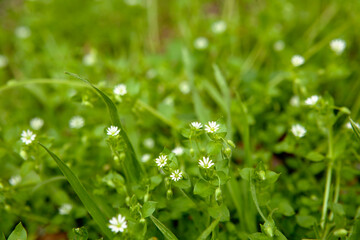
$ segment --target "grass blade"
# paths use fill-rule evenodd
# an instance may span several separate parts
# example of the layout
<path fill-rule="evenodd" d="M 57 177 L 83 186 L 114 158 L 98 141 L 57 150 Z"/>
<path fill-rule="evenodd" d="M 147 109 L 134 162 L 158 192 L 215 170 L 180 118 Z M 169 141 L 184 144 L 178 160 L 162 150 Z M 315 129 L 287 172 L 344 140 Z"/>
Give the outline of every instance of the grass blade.
<path fill-rule="evenodd" d="M 80 181 L 77 177 L 67 165 L 58 157 L 52 152 L 43 145 L 39 143 L 48 153 L 54 160 L 57 164 L 59 168 L 67 179 L 70 184 L 82 202 L 89 213 L 98 225 L 105 236 L 112 240 L 113 235 L 108 226 L 108 222 L 105 216 L 100 210 L 96 203 L 88 193 Z"/>
<path fill-rule="evenodd" d="M 120 134 L 123 139 L 124 139 L 126 146 L 127 151 L 125 151 L 126 156 L 124 164 L 125 170 L 128 176 L 130 182 L 137 182 L 139 183 L 142 177 L 145 176 L 145 173 L 136 157 L 134 149 L 121 123 L 117 109 L 115 105 L 109 97 L 103 92 L 87 80 L 75 74 L 66 72 L 66 74 L 83 81 L 92 87 L 101 97 L 105 103 L 107 107 L 109 112 L 112 125 L 118 126 L 121 129 Z"/>
<path fill-rule="evenodd" d="M 150 217 L 152 221 L 156 226 L 162 233 L 166 239 L 171 240 L 176 240 L 178 239 L 164 224 L 156 218 L 155 217 L 151 215 Z"/>
<path fill-rule="evenodd" d="M 350 122 L 353 130 L 359 141 L 360 141 L 360 129 L 354 121 L 350 118 Z"/>
<path fill-rule="evenodd" d="M 194 103 L 194 107 L 197 118 L 202 122 L 206 122 L 210 120 L 210 113 L 208 109 L 204 104 L 200 96 L 198 91 L 195 86 L 193 72 L 190 56 L 188 50 L 184 48 L 182 51 L 182 55 L 184 67 L 190 84 L 192 94 L 192 98 Z"/>
<path fill-rule="evenodd" d="M 197 239 L 198 240 L 206 240 L 206 239 L 211 233 L 217 225 L 219 222 L 220 218 L 218 218 L 212 222 L 209 227 L 205 229 L 202 233 Z"/>

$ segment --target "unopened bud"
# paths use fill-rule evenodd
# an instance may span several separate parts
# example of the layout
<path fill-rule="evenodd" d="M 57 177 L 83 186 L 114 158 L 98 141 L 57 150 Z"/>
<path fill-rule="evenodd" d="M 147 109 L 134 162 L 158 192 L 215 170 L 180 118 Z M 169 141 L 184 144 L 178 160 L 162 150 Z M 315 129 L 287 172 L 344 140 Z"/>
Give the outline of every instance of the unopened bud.
<path fill-rule="evenodd" d="M 147 192 L 144 197 L 144 202 L 147 202 L 149 200 L 150 196 Z"/>
<path fill-rule="evenodd" d="M 117 162 L 119 161 L 119 157 L 118 156 L 114 156 L 113 159 L 116 163 Z"/>
<path fill-rule="evenodd" d="M 225 154 L 227 158 L 231 158 L 232 152 L 231 148 L 227 147 L 224 151 Z"/>
<path fill-rule="evenodd" d="M 266 223 L 264 229 L 266 235 L 270 237 L 273 237 L 274 235 L 274 234 L 273 230 L 271 226 L 266 226 Z"/>
<path fill-rule="evenodd" d="M 227 140 L 227 142 L 231 147 L 235 148 L 236 147 L 234 142 L 231 140 Z"/>
<path fill-rule="evenodd" d="M 192 147 L 190 150 L 190 155 L 193 156 L 194 156 L 194 149 Z"/>
<path fill-rule="evenodd" d="M 167 192 L 167 199 L 170 200 L 173 196 L 173 191 L 170 189 L 168 189 Z"/>
<path fill-rule="evenodd" d="M 131 200 L 129 196 L 127 196 L 125 200 L 125 201 L 128 207 L 129 205 L 130 207 L 130 200 Z"/>
<path fill-rule="evenodd" d="M 223 201 L 222 200 L 222 192 L 220 187 L 218 187 L 215 192 L 215 200 L 219 202 Z"/>
<path fill-rule="evenodd" d="M 338 229 L 334 231 L 334 236 L 339 237 L 345 237 L 348 233 L 349 232 L 345 229 Z"/>
<path fill-rule="evenodd" d="M 139 222 L 142 224 L 145 224 L 146 222 L 147 221 L 143 218 L 141 218 Z"/>
<path fill-rule="evenodd" d="M 266 181 L 266 174 L 264 170 L 261 170 L 257 172 L 257 174 L 260 180 L 264 181 L 265 179 Z"/>

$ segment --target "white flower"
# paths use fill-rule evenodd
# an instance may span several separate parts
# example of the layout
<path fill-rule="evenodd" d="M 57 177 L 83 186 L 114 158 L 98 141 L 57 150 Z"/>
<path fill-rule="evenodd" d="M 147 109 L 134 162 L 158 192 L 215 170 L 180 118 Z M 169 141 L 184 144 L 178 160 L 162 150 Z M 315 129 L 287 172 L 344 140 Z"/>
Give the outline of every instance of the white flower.
<path fill-rule="evenodd" d="M 107 135 L 112 136 L 117 136 L 119 134 L 120 130 L 117 126 L 111 126 L 107 128 Z"/>
<path fill-rule="evenodd" d="M 172 173 L 170 176 L 170 178 L 174 181 L 180 181 L 178 180 L 182 179 L 182 175 L 183 173 L 178 169 L 173 172 Z"/>
<path fill-rule="evenodd" d="M 304 64 L 305 60 L 301 55 L 294 55 L 291 59 L 291 61 L 292 65 L 296 67 L 300 66 Z"/>
<path fill-rule="evenodd" d="M 153 139 L 151 138 L 146 138 L 143 142 L 143 143 L 146 148 L 151 149 L 155 146 L 155 143 Z"/>
<path fill-rule="evenodd" d="M 314 95 L 310 97 L 305 100 L 305 104 L 309 106 L 313 106 L 318 102 L 319 98 L 317 95 Z"/>
<path fill-rule="evenodd" d="M 31 33 L 31 31 L 28 27 L 24 26 L 20 26 L 15 29 L 15 34 L 18 38 L 22 39 L 26 39 L 26 38 L 30 37 Z"/>
<path fill-rule="evenodd" d="M 116 85 L 114 88 L 113 93 L 116 95 L 121 96 L 125 96 L 123 95 L 127 94 L 127 88 L 125 84 L 118 84 L 120 85 Z"/>
<path fill-rule="evenodd" d="M 346 42 L 342 39 L 335 39 L 330 42 L 330 47 L 332 50 L 333 51 L 338 55 L 342 54 L 343 50 L 344 51 L 346 47 Z"/>
<path fill-rule="evenodd" d="M 26 130 L 26 131 L 24 130 L 21 135 L 21 141 L 27 145 L 28 145 L 34 141 L 36 136 L 36 134 L 35 134 L 30 130 Z"/>
<path fill-rule="evenodd" d="M 190 125 L 190 127 L 196 130 L 200 130 L 202 128 L 202 124 L 198 122 L 191 122 Z"/>
<path fill-rule="evenodd" d="M 143 155 L 142 155 L 141 160 L 143 163 L 144 161 L 144 163 L 149 161 L 151 157 L 151 155 L 149 154 L 145 154 Z"/>
<path fill-rule="evenodd" d="M 280 40 L 279 40 L 275 42 L 273 46 L 274 50 L 279 52 L 283 50 L 285 48 L 285 44 L 284 41 Z"/>
<path fill-rule="evenodd" d="M 209 124 L 204 126 L 206 127 L 205 128 L 206 132 L 210 133 L 214 133 L 219 130 L 219 126 L 220 127 L 216 122 L 217 121 L 212 121 L 207 123 Z"/>
<path fill-rule="evenodd" d="M 212 162 L 213 161 L 208 158 L 210 157 L 203 157 L 202 161 L 200 158 L 199 163 L 199 165 L 203 168 L 209 168 L 213 166 L 215 164 Z"/>
<path fill-rule="evenodd" d="M 30 124 L 31 128 L 35 129 L 33 130 L 38 130 L 42 128 L 44 124 L 44 120 L 40 118 L 36 117 L 30 120 Z"/>
<path fill-rule="evenodd" d="M 294 135 L 295 136 L 299 138 L 300 138 L 304 137 L 307 131 L 306 130 L 303 126 L 299 124 L 296 124 L 292 126 L 291 129 L 291 130 Z"/>
<path fill-rule="evenodd" d="M 208 44 L 208 39 L 204 37 L 197 37 L 199 38 L 195 39 L 194 43 L 194 47 L 199 50 L 203 50 L 207 48 L 209 43 Z"/>
<path fill-rule="evenodd" d="M 220 20 L 221 21 L 214 22 L 211 27 L 213 33 L 218 34 L 220 34 L 226 31 L 227 27 L 226 23 L 224 21 Z"/>
<path fill-rule="evenodd" d="M 84 65 L 87 66 L 92 66 L 96 63 L 97 59 L 97 55 L 96 51 L 93 50 L 83 56 L 83 60 L 82 60 Z"/>
<path fill-rule="evenodd" d="M 124 231 L 127 227 L 127 223 L 125 217 L 120 214 L 116 217 L 113 217 L 109 222 L 109 227 L 111 230 L 112 231 L 116 233 L 120 232 L 124 232 Z"/>
<path fill-rule="evenodd" d="M 9 180 L 10 185 L 14 186 L 19 184 L 20 183 L 22 179 L 20 175 L 14 175 L 16 176 L 12 176 Z"/>
<path fill-rule="evenodd" d="M 2 55 L 0 55 L 0 68 L 5 68 L 3 67 L 7 66 L 8 62 L 8 60 L 6 56 Z"/>
<path fill-rule="evenodd" d="M 160 155 L 157 159 L 156 157 L 156 161 L 155 161 L 158 166 L 158 167 L 162 168 L 163 167 L 167 164 L 167 160 L 168 160 L 166 155 Z"/>
<path fill-rule="evenodd" d="M 179 88 L 182 93 L 186 95 L 187 94 L 189 93 L 191 89 L 190 88 L 189 84 L 186 82 L 182 82 L 179 84 Z"/>
<path fill-rule="evenodd" d="M 85 122 L 83 118 L 84 117 L 79 116 L 75 116 L 71 118 L 69 122 L 69 127 L 75 129 L 79 129 L 83 127 Z"/>
<path fill-rule="evenodd" d="M 294 107 L 298 107 L 300 104 L 300 98 L 297 96 L 293 96 L 290 100 L 290 105 Z"/>
<path fill-rule="evenodd" d="M 177 156 L 181 156 L 184 152 L 184 151 L 183 147 L 179 146 L 175 148 L 171 151 Z"/>
<path fill-rule="evenodd" d="M 68 203 L 64 203 L 66 204 L 62 204 L 59 208 L 58 211 L 59 209 L 59 214 L 62 215 L 67 215 L 71 212 L 72 208 L 72 205 Z"/>

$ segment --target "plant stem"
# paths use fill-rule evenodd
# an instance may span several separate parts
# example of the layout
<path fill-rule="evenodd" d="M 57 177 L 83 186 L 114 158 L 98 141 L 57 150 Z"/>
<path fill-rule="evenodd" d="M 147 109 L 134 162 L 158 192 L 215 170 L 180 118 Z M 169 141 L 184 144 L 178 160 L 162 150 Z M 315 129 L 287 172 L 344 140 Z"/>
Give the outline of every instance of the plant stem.
<path fill-rule="evenodd" d="M 327 167 L 326 176 L 326 183 L 324 195 L 323 205 L 322 210 L 322 214 L 320 224 L 321 228 L 324 229 L 326 221 L 327 216 L 327 212 L 329 197 L 330 193 L 331 181 L 332 174 L 333 160 L 333 139 L 332 126 L 330 126 L 328 130 L 328 154 L 329 162 Z"/>

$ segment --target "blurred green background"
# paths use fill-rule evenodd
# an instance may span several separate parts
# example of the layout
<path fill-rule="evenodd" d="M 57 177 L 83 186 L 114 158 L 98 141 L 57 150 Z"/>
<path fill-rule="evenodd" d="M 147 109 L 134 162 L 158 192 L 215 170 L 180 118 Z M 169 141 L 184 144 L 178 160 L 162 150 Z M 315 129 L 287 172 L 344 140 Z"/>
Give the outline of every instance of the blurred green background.
<path fill-rule="evenodd" d="M 101 176 L 107 171 L 106 167 L 110 154 L 103 139 L 105 127 L 109 125 L 105 107 L 92 91 L 64 84 L 21 84 L 32 80 L 49 83 L 69 79 L 76 85 L 82 84 L 63 73 L 72 72 L 91 80 L 110 94 L 115 84 L 126 83 L 128 88 L 128 97 L 118 105 L 123 119 L 138 156 L 160 152 L 164 146 L 171 148 L 181 143 L 181 138 L 175 133 L 176 129 L 195 119 L 192 95 L 194 91 L 200 94 L 206 106 L 207 116 L 216 119 L 224 115 L 217 103 L 216 85 L 212 65 L 217 64 L 225 75 L 233 97 L 241 96 L 249 110 L 249 123 L 254 126 L 256 138 L 252 145 L 263 145 L 265 155 L 273 150 L 270 146 L 288 130 L 288 103 L 293 95 L 299 95 L 303 98 L 312 94 L 331 95 L 338 106 L 345 106 L 352 110 L 352 118 L 357 119 L 360 110 L 359 43 L 360 1 L 330 1 L 246 0 L 200 1 L 188 0 L 168 1 L 146 0 L 85 0 L 81 1 L 65 0 L 0 0 L 0 173 L 4 186 L 12 175 L 21 174 L 31 186 L 59 173 L 54 163 L 48 159 L 47 170 L 42 175 L 33 170 L 30 163 L 22 160 L 18 154 L 21 150 L 20 133 L 29 127 L 30 118 L 41 117 L 45 122 L 44 129 L 38 135 L 39 139 L 52 144 L 54 150 L 71 164 L 81 179 L 94 177 L 89 185 L 101 185 L 103 181 L 97 174 Z M 24 221 L 30 232 L 61 232 L 86 223 L 85 212 L 78 201 L 72 200 L 70 187 L 62 181 L 57 181 L 45 191 L 31 192 L 12 192 L 0 198 L 0 231 L 8 233 L 18 220 Z M 73 219 L 57 216 L 57 209 L 63 202 L 77 202 L 78 207 Z M 347 45 L 343 54 L 338 56 L 331 51 L 328 43 L 335 38 L 343 38 Z M 73 115 L 82 115 L 85 119 L 85 127 L 80 131 L 72 131 L 67 125 Z M 190 75 L 184 70 L 183 57 L 184 51 L 190 54 L 194 86 L 189 82 Z M 296 54 L 304 56 L 306 63 L 295 72 L 289 59 Z M 143 142 L 147 138 L 156 139 L 155 147 L 150 151 Z M 233 124 L 235 141 L 242 141 L 236 120 Z M 220 21 L 226 25 L 224 31 L 214 30 L 214 25 Z M 202 50 L 198 45 L 199 37 L 205 37 L 208 42 Z M 244 154 L 242 148 L 234 155 L 239 160 Z M 235 114 L 238 110 L 235 104 L 232 109 Z M 39 150 L 38 156 L 45 154 Z"/>

